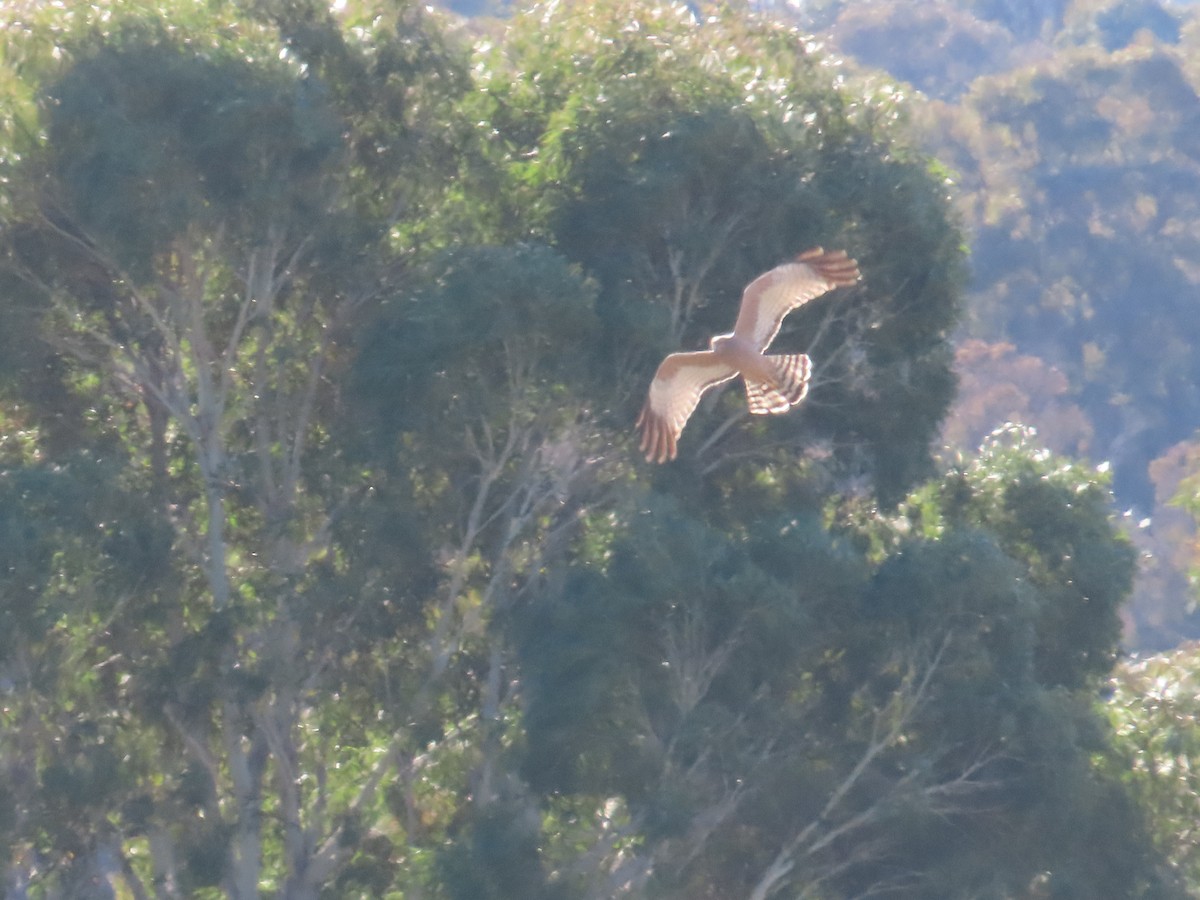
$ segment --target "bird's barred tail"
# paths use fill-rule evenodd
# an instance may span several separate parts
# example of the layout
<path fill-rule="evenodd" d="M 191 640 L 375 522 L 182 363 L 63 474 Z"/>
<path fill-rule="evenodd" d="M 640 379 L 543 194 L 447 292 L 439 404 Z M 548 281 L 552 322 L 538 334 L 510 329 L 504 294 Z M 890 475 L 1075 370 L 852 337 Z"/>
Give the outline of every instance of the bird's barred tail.
<path fill-rule="evenodd" d="M 746 387 L 749 411 L 758 415 L 784 413 L 801 402 L 807 394 L 811 375 L 811 361 L 806 353 L 786 355 L 769 355 L 765 358 L 774 365 L 777 373 L 776 386 L 747 380 Z"/>

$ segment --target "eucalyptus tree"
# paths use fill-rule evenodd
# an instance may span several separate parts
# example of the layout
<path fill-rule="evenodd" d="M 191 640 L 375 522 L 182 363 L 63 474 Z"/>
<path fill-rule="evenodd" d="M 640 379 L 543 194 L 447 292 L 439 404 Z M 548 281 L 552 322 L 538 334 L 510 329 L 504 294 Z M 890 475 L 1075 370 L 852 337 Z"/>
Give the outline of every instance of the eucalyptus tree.
<path fill-rule="evenodd" d="M 328 772 L 368 765 L 370 752 L 322 721 L 362 646 L 363 624 L 393 638 L 403 613 L 363 618 L 366 598 L 347 593 L 337 533 L 344 512 L 367 487 L 342 477 L 328 434 L 353 323 L 405 265 L 396 239 L 436 190 L 384 191 L 427 174 L 443 105 L 463 83 L 461 66 L 412 6 L 392 7 L 354 41 L 326 11 L 285 6 L 258 10 L 262 24 L 225 6 L 208 13 L 184 4 L 169 24 L 155 10 L 98 8 L 89 23 L 69 10 L 31 22 L 30 34 L 57 42 L 22 113 L 29 145 L 10 155 L 5 227 L 7 315 L 25 328 L 24 364 L 9 373 L 6 424 L 30 439 L 11 448 L 8 481 L 26 502 L 12 525 L 32 532 L 26 595 L 5 667 L 20 700 L 10 713 L 31 728 L 5 752 L 14 797 L 12 882 L 40 881 L 45 891 L 123 878 L 134 895 L 192 896 L 211 886 L 232 897 L 257 896 L 265 883 L 295 897 L 315 896 L 358 848 L 351 834 L 356 813 L 376 800 L 379 778 L 328 779 Z M 307 39 L 303 44 L 277 27 L 281 18 Z M 386 134 L 380 110 L 392 101 Z"/>

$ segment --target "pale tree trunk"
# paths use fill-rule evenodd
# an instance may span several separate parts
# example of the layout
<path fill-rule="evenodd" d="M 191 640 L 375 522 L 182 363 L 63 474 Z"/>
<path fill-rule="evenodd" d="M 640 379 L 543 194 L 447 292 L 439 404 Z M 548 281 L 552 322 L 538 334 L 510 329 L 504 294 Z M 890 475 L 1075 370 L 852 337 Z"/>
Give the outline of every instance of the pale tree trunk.
<path fill-rule="evenodd" d="M 173 422 L 190 444 L 202 489 L 201 516 L 189 525 L 198 542 L 192 545 L 216 614 L 228 610 L 236 599 L 227 534 L 231 483 L 228 440 L 232 409 L 240 402 L 239 415 L 250 409 L 251 426 L 266 430 L 273 425 L 261 399 L 272 394 L 270 381 L 280 376 L 264 365 L 262 353 L 248 376 L 244 348 L 248 328 L 259 322 L 268 331 L 276 299 L 309 243 L 301 240 L 291 255 L 282 259 L 283 238 L 271 229 L 260 247 L 250 255 L 244 274 L 245 289 L 232 324 L 220 344 L 214 339 L 209 310 L 212 270 L 205 257 L 222 239 L 180 239 L 160 281 L 144 290 L 98 249 L 100 242 L 84 240 L 46 220 L 48 225 L 85 252 L 126 289 L 130 313 L 148 323 L 152 335 L 140 344 L 121 341 L 98 325 L 58 336 L 59 348 L 104 373 L 117 390 L 141 402 L 148 419 L 148 453 L 155 484 L 165 487 L 167 429 Z M 278 770 L 294 772 L 296 705 L 289 690 L 260 702 L 267 708 L 253 715 L 231 685 L 224 683 L 213 728 L 167 712 L 191 757 L 209 773 L 218 791 L 228 776 L 229 807 L 209 811 L 226 819 L 232 829 L 225 889 L 229 897 L 246 900 L 258 897 L 262 863 L 264 778 L 272 761 Z M 331 338 L 325 330 L 300 398 L 282 398 L 277 407 L 288 410 L 290 432 L 273 436 L 286 442 L 287 453 L 275 460 L 268 449 L 261 454 L 262 497 L 273 522 L 286 518 L 295 501 L 308 426 Z M 174 851 L 166 831 L 152 837 L 153 863 L 169 896 L 174 882 Z M 223 649 L 220 666 L 223 683 L 242 664 L 236 640 Z M 290 867 L 305 868 L 307 854 L 285 835 Z M 297 829 L 300 805 L 280 778 L 284 800 L 296 814 L 288 827 Z M 271 565 L 285 557 L 293 564 L 304 550 L 258 554 Z M 288 656 L 296 649 L 268 644 L 267 649 Z M 60 307 L 70 321 L 77 321 L 65 303 Z M 176 511 L 188 527 L 186 507 Z M 271 721 L 270 730 L 258 726 Z"/>
<path fill-rule="evenodd" d="M 489 616 L 505 610 L 516 600 L 512 552 L 526 540 L 536 548 L 525 567 L 536 570 L 543 555 L 550 553 L 577 524 L 568 500 L 593 463 L 586 458 L 577 429 L 568 426 L 551 437 L 540 424 L 520 424 L 514 413 L 501 438 L 485 422 L 466 432 L 465 444 L 478 467 L 476 487 L 462 525 L 460 542 L 446 554 L 447 580 L 439 599 L 428 641 L 430 661 L 407 717 L 415 721 L 428 712 L 447 672 L 466 641 L 482 632 Z M 488 650 L 488 665 L 480 684 L 480 755 L 470 775 L 474 805 L 481 808 L 496 800 L 506 775 L 498 764 L 502 723 L 510 699 L 505 691 L 508 649 L 497 641 Z M 374 801 L 379 789 L 394 778 L 401 782 L 420 773 L 423 757 L 408 752 L 409 733 L 398 730 L 350 806 L 350 814 Z M 312 898 L 353 850 L 340 842 L 344 831 L 339 827 L 326 834 L 311 832 L 306 846 L 313 849 L 311 861 L 289 897 Z M 458 607 L 475 574 L 480 608 L 463 612 Z M 467 564 L 478 553 L 486 557 L 488 569 L 482 580 Z M 515 475 L 501 493 L 497 489 L 506 473 Z M 483 535 L 488 528 L 499 535 L 493 542 L 484 542 Z M 535 524 L 548 518 L 553 523 L 542 533 Z"/>

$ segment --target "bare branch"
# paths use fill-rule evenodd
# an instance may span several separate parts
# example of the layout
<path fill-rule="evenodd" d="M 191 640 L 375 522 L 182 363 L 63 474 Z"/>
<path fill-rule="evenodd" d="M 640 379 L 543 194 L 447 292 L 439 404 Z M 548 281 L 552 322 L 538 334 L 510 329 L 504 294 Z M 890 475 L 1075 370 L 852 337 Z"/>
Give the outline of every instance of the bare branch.
<path fill-rule="evenodd" d="M 664 656 L 678 709 L 684 717 L 701 702 L 715 678 L 721 671 L 741 640 L 742 632 L 740 628 L 735 629 L 710 650 L 707 646 L 709 638 L 702 613 L 692 605 L 687 605 L 681 613 L 682 621 L 669 620 L 664 626 Z"/>
<path fill-rule="evenodd" d="M 346 818 L 353 819 L 358 812 L 373 802 L 383 780 L 399 763 L 402 753 L 402 746 L 407 740 L 407 732 L 401 731 L 394 736 L 392 741 L 376 763 L 354 799 L 346 809 Z M 339 827 L 329 834 L 310 858 L 305 880 L 308 885 L 317 886 L 325 884 L 349 850 L 341 844 L 343 828 Z"/>
<path fill-rule="evenodd" d="M 953 635 L 947 632 L 938 648 L 919 675 L 911 670 L 889 704 L 875 714 L 868 743 L 855 764 L 834 789 L 818 815 L 807 824 L 781 848 L 772 862 L 762 874 L 749 896 L 749 900 L 767 900 L 792 871 L 800 859 L 813 856 L 836 840 L 878 819 L 883 813 L 885 804 L 895 791 L 912 782 L 918 773 L 910 772 L 893 785 L 890 791 L 865 808 L 833 824 L 835 815 L 851 791 L 882 752 L 894 745 L 924 702 L 928 688 Z"/>
<path fill-rule="evenodd" d="M 169 721 L 183 740 L 185 747 L 195 761 L 204 769 L 213 785 L 220 785 L 220 770 L 216 759 L 211 752 L 206 741 L 192 732 L 180 718 L 173 704 L 167 704 L 163 709 Z M 218 810 L 210 803 L 207 812 L 211 815 L 217 814 Z"/>

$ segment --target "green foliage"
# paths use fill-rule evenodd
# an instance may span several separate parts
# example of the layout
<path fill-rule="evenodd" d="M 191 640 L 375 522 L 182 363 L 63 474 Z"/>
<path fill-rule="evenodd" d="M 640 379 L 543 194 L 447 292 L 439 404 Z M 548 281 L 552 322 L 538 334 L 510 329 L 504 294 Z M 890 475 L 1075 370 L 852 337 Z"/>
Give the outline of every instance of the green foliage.
<path fill-rule="evenodd" d="M 513 247 L 462 247 L 440 254 L 413 278 L 414 290 L 388 299 L 364 336 L 355 371 L 358 388 L 371 410 L 369 427 L 383 431 L 439 428 L 443 422 L 453 427 L 463 422 L 492 421 L 498 429 L 507 415 L 528 416 L 561 401 L 564 396 L 586 389 L 590 366 L 587 351 L 595 340 L 590 287 L 556 252 L 538 244 Z"/>
<path fill-rule="evenodd" d="M 507 805 L 497 801 L 477 816 L 470 826 L 443 855 L 440 865 L 446 895 L 454 900 L 551 900 L 566 896 L 563 891 L 547 884 L 539 854 L 540 822 L 535 812 L 520 804 Z"/>
<path fill-rule="evenodd" d="M 553 795 L 620 795 L 645 838 L 667 841 L 647 896 L 694 896 L 703 884 L 723 895 L 749 893 L 769 880 L 770 852 L 796 834 L 796 884 L 824 877 L 824 832 L 843 834 L 866 822 L 876 850 L 839 842 L 847 856 L 827 885 L 831 896 L 851 896 L 896 877 L 899 859 L 912 885 L 892 888 L 904 896 L 957 896 L 965 887 L 1010 895 L 1045 874 L 1054 889 L 1141 897 L 1172 890 L 1157 872 L 1128 799 L 1110 775 L 1094 771 L 1090 759 L 1105 748 L 1105 732 L 1088 699 L 1113 664 L 1116 606 L 1132 574 L 1133 554 L 1107 521 L 1106 493 L 1093 473 L 1040 454 L 1017 439 L 1002 437 L 975 462 L 914 494 L 905 518 L 869 523 L 874 540 L 847 523 L 837 540 L 813 518 L 761 520 L 751 536 L 733 538 L 653 493 L 635 501 L 605 559 L 578 558 L 561 587 L 526 608 L 515 619 L 524 687 L 526 745 L 522 770 L 531 788 Z M 698 817 L 715 815 L 701 863 L 688 853 Z M 746 789 L 731 808 L 722 806 L 722 784 Z M 1080 596 L 1075 584 L 1094 565 L 1106 566 Z M 1109 829 L 1113 817 L 1123 817 L 1131 831 Z M 1090 556 L 1075 568 L 1066 549 Z M 997 842 L 997 830 L 1029 838 Z"/>
<path fill-rule="evenodd" d="M 348 0 L 337 15 L 329 4 L 310 0 L 238 0 L 252 22 L 264 23 L 279 44 L 278 55 L 305 73 L 305 83 L 315 83 L 350 127 L 344 134 L 341 163 L 355 177 L 346 190 L 356 218 L 347 227 L 386 226 L 395 249 L 405 254 L 427 243 L 443 247 L 447 239 L 443 228 L 455 228 L 462 239 L 473 233 L 469 223 L 456 213 L 462 199 L 457 182 L 471 167 L 475 140 L 470 123 L 457 113 L 458 104 L 470 101 L 471 89 L 464 49 L 431 21 L 426 6 L 410 1 Z M 369 272 L 373 269 L 369 243 L 336 248 Z M 368 241 L 374 236 L 364 229 Z"/>
<path fill-rule="evenodd" d="M 1033 449 L 1032 436 L 1017 429 L 997 433 L 967 469 L 950 481 L 943 512 L 952 521 L 986 526 L 996 534 L 1006 552 L 1024 565 L 1033 588 L 1044 594 L 1036 628 L 1042 645 L 1036 652 L 1037 675 L 1044 684 L 1081 688 L 1110 671 L 1120 631 L 1118 608 L 1130 590 L 1136 554 L 1128 542 L 1115 536 L 1107 519 L 1110 502 L 1104 477 L 1077 464 L 1065 464 Z"/>
<path fill-rule="evenodd" d="M 315 191 L 321 171 L 338 146 L 341 128 L 310 82 L 296 80 L 285 70 L 273 74 L 237 59 L 204 59 L 159 40 L 116 36 L 92 54 L 78 59 L 63 79 L 46 90 L 48 139 L 57 151 L 52 173 L 81 224 L 90 231 L 111 235 L 133 247 L 165 245 L 188 227 L 203 226 L 208 212 L 230 225 L 243 215 L 251 222 L 262 222 L 266 211 L 283 207 L 285 215 L 312 215 L 323 200 Z"/>
<path fill-rule="evenodd" d="M 1139 803 L 1146 812 L 1157 847 L 1189 885 L 1200 884 L 1200 857 L 1194 837 L 1198 798 L 1194 760 L 1200 752 L 1200 711 L 1198 705 L 1196 645 L 1185 645 L 1168 654 L 1126 661 L 1116 669 L 1112 684 L 1114 693 L 1107 707 L 1115 729 L 1117 754 L 1109 764 L 1114 774 L 1130 784 Z"/>

